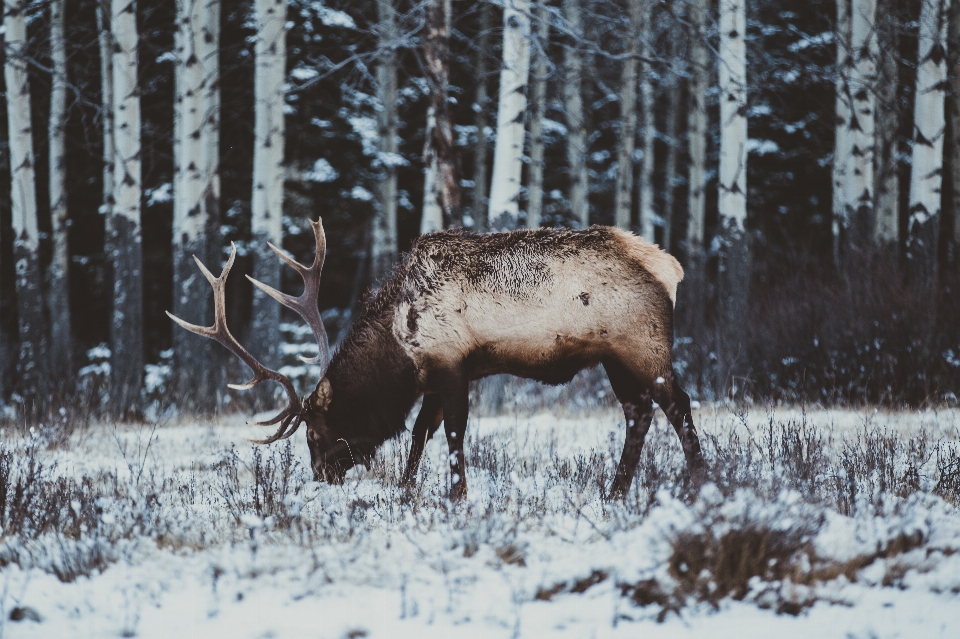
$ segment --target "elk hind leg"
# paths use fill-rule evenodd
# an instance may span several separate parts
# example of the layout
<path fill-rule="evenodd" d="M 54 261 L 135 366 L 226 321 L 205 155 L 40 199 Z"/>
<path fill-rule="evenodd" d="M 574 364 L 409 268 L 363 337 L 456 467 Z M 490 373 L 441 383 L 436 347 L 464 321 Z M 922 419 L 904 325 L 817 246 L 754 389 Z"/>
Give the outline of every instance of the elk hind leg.
<path fill-rule="evenodd" d="M 603 363 L 615 395 L 621 403 L 626 421 L 626 432 L 623 450 L 608 498 L 613 499 L 622 498 L 629 492 L 639 461 L 646 436 L 652 422 L 653 410 L 651 395 L 639 379 L 617 360 L 610 360 Z"/>
<path fill-rule="evenodd" d="M 681 387 L 677 381 L 675 373 L 671 371 L 667 377 L 658 377 L 653 387 L 653 398 L 659 404 L 678 435 L 688 467 L 692 475 L 697 476 L 702 473 L 704 462 L 699 439 L 693 422 L 691 404 L 689 396 Z"/>
<path fill-rule="evenodd" d="M 406 468 L 402 480 L 404 484 L 411 484 L 415 479 L 426 443 L 438 429 L 443 418 L 442 403 L 439 395 L 431 393 L 424 395 L 421 408 L 413 428 L 411 446 Z"/>

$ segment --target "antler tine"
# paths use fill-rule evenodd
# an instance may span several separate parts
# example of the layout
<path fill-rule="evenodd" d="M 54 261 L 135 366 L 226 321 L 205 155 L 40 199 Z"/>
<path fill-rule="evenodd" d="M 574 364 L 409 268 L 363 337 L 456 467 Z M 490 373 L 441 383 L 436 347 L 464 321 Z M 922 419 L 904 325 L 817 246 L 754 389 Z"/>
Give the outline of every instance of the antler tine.
<path fill-rule="evenodd" d="M 316 251 L 313 263 L 309 268 L 290 257 L 283 251 L 272 244 L 267 244 L 285 263 L 295 269 L 301 276 L 304 282 L 304 292 L 297 298 L 281 292 L 270 286 L 256 280 L 248 275 L 247 278 L 257 287 L 279 303 L 297 312 L 310 327 L 318 344 L 319 352 L 315 358 L 299 357 L 302 361 L 312 364 L 320 363 L 324 371 L 329 364 L 329 342 L 317 304 L 321 273 L 325 258 L 326 242 L 321 219 L 316 222 L 310 221 L 315 237 Z"/>
<path fill-rule="evenodd" d="M 253 371 L 254 377 L 245 384 L 228 384 L 228 387 L 239 390 L 249 389 L 266 380 L 275 381 L 283 386 L 288 396 L 289 401 L 288 406 L 275 417 L 264 422 L 255 422 L 261 425 L 271 425 L 283 420 L 281 428 L 274 437 L 282 436 L 293 420 L 298 420 L 292 432 L 299 426 L 302 404 L 291 381 L 285 376 L 264 366 L 239 343 L 230 332 L 226 322 L 225 283 L 236 258 L 236 246 L 231 242 L 231 254 L 220 276 L 215 278 L 211 273 L 195 255 L 194 258 L 204 275 L 210 283 L 214 293 L 215 318 L 213 326 L 207 327 L 198 326 L 184 321 L 167 311 L 166 314 L 181 327 L 194 333 L 217 341 L 244 362 Z"/>
<path fill-rule="evenodd" d="M 298 430 L 299 426 L 302 422 L 298 415 L 289 415 L 283 422 L 275 434 L 262 440 L 247 440 L 252 443 L 259 444 L 270 444 L 280 440 L 287 439 L 293 435 Z M 287 430 L 292 422 L 293 426 L 288 432 Z M 267 425 L 264 423 L 257 423 L 261 425 Z"/>

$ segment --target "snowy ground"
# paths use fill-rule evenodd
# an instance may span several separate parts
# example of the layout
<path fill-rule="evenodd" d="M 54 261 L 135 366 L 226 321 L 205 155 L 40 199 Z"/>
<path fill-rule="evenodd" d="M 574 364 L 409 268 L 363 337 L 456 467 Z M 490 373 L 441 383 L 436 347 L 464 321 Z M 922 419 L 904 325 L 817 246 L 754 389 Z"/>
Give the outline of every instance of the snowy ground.
<path fill-rule="evenodd" d="M 298 434 L 292 447 L 255 448 L 244 440 L 263 433 L 237 419 L 214 424 L 100 425 L 77 430 L 66 443 L 9 431 L 0 435 L 0 489 L 4 532 L 0 540 L 0 628 L 6 637 L 450 637 L 734 637 L 959 637 L 960 622 L 960 410 L 912 413 L 754 409 L 747 413 L 705 408 L 696 414 L 709 467 L 707 484 L 697 492 L 685 483 L 679 443 L 661 415 L 652 429 L 634 488 L 625 504 L 604 502 L 622 442 L 621 416 L 614 412 L 561 418 L 545 415 L 474 419 L 468 433 L 468 502 L 452 507 L 446 500 L 445 442 L 441 436 L 430 443 L 417 489 L 397 485 L 408 440 L 387 446 L 371 468 L 352 471 L 341 488 L 308 482 L 306 445 Z"/>

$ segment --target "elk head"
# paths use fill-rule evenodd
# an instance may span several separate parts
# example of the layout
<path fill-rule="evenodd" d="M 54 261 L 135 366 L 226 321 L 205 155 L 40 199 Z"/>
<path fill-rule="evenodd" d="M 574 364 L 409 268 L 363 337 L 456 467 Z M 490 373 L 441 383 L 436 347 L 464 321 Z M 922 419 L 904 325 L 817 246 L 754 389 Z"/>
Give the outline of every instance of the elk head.
<path fill-rule="evenodd" d="M 216 278 L 195 255 L 195 261 L 213 289 L 215 308 L 214 324 L 208 328 L 188 323 L 167 312 L 168 316 L 181 327 L 194 333 L 217 341 L 240 359 L 253 371 L 254 377 L 246 384 L 229 384 L 230 389 L 247 390 L 264 381 L 273 381 L 283 386 L 288 398 L 288 406 L 270 420 L 255 423 L 262 426 L 280 425 L 273 435 L 261 440 L 251 440 L 258 444 L 268 444 L 291 437 L 303 422 L 307 424 L 307 439 L 310 450 L 315 478 L 340 483 L 346 471 L 352 464 L 347 443 L 335 437 L 327 426 L 326 415 L 331 399 L 330 383 L 324 376 L 330 362 L 328 339 L 319 311 L 317 302 L 321 271 L 325 259 L 326 243 L 322 221 L 311 222 L 315 237 L 316 249 L 313 265 L 307 267 L 293 260 L 272 244 L 267 244 L 282 260 L 300 274 L 304 282 L 304 292 L 298 297 L 290 296 L 247 276 L 254 285 L 281 304 L 297 312 L 311 328 L 319 347 L 319 354 L 313 358 L 301 358 L 305 363 L 319 364 L 323 373 L 315 391 L 301 401 L 290 378 L 263 365 L 234 338 L 227 327 L 225 301 L 225 285 L 236 256 L 236 247 L 232 245 L 231 254 L 220 276 Z"/>

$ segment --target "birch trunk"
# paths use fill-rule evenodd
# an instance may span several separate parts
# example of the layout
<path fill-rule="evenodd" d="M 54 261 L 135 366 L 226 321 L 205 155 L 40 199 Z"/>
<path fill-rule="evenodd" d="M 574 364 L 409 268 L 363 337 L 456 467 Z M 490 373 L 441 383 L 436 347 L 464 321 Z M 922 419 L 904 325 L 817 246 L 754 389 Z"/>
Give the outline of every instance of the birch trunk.
<path fill-rule="evenodd" d="M 852 142 L 850 134 L 851 104 L 849 84 L 850 70 L 852 65 L 850 51 L 850 0 L 837 0 L 837 16 L 834 37 L 837 49 L 836 65 L 837 75 L 835 82 L 835 111 L 836 115 L 834 156 L 832 168 L 832 222 L 833 254 L 835 266 L 839 269 L 844 239 L 846 235 L 847 217 L 845 202 L 847 175 L 852 149 Z"/>
<path fill-rule="evenodd" d="M 452 117 L 447 96 L 449 81 L 449 39 L 451 12 L 451 0 L 430 0 L 426 7 L 426 36 L 422 42 L 428 84 L 430 88 L 430 103 L 424 157 L 426 169 L 425 180 L 423 214 L 421 221 L 421 234 L 442 228 L 462 225 L 462 218 L 458 163 L 454 147 Z"/>
<path fill-rule="evenodd" d="M 216 265 L 222 261 L 220 222 L 220 124 L 221 120 L 220 113 L 221 100 L 220 89 L 220 32 L 221 0 L 205 0 L 203 33 L 201 52 L 201 58 L 205 73 L 204 112 L 203 127 L 201 131 L 201 139 L 204 179 L 204 191 L 202 199 L 203 213 L 207 226 L 206 232 L 207 254 L 208 263 Z M 222 350 L 212 350 L 212 353 L 222 353 Z"/>
<path fill-rule="evenodd" d="M 111 333 L 113 389 L 111 400 L 115 412 L 123 417 L 139 410 L 141 382 L 143 371 L 142 307 L 143 303 L 141 229 L 141 125 L 138 74 L 138 34 L 136 20 L 136 4 L 128 0 L 112 0 L 111 24 L 113 41 L 114 137 L 115 144 L 113 208 L 110 243 L 113 272 L 113 312 L 111 320 Z"/>
<path fill-rule="evenodd" d="M 105 237 L 110 238 L 111 232 L 114 185 L 113 173 L 115 154 L 113 100 L 113 76 L 112 43 L 110 23 L 110 0 L 98 0 L 96 9 L 101 75 L 101 102 L 103 137 L 103 168 L 102 185 L 103 201 L 99 212 L 105 216 Z"/>
<path fill-rule="evenodd" d="M 582 90 L 583 78 L 583 54 L 580 48 L 584 35 L 584 27 L 580 0 L 563 0 L 563 12 L 572 38 L 564 52 L 564 78 L 563 93 L 567 125 L 567 155 L 570 184 L 569 198 L 571 214 L 575 222 L 582 228 L 589 226 L 589 218 L 587 156 L 587 137 L 585 125 Z"/>
<path fill-rule="evenodd" d="M 503 63 L 501 68 L 497 123 L 497 133 L 494 156 L 488 217 L 490 230 L 506 230 L 518 228 L 519 200 L 524 142 L 524 115 L 526 111 L 526 92 L 529 74 L 530 48 L 529 0 L 506 0 L 504 7 Z"/>
<path fill-rule="evenodd" d="M 379 161 L 381 174 L 378 181 L 378 208 L 373 225 L 371 245 L 372 277 L 375 282 L 381 282 L 388 276 L 397 257 L 397 177 L 398 155 L 397 66 L 396 56 L 397 36 L 395 12 L 392 0 L 377 0 L 381 51 L 377 72 L 377 89 L 379 105 L 378 122 Z"/>
<path fill-rule="evenodd" d="M 746 51 L 744 37 L 746 26 L 745 0 L 721 0 L 719 22 L 720 37 L 719 46 L 720 136 L 718 183 L 719 190 L 718 199 L 720 238 L 718 293 L 721 328 L 724 332 L 726 377 L 732 385 L 732 395 L 738 391 L 738 375 L 742 367 L 750 272 L 751 265 L 748 238 L 745 227 L 746 215 L 747 128 L 746 109 Z"/>
<path fill-rule="evenodd" d="M 618 150 L 615 213 L 615 226 L 630 230 L 632 221 L 634 158 L 637 119 L 636 106 L 636 95 L 638 62 L 637 57 L 640 48 L 639 35 L 642 28 L 640 22 L 643 0 L 628 0 L 627 7 L 628 11 L 629 29 L 624 53 L 627 57 L 624 61 L 621 72 L 620 117 L 620 136 Z"/>
<path fill-rule="evenodd" d="M 24 0 L 6 0 L 4 4 L 5 47 L 6 51 L 5 73 L 11 179 L 11 204 L 14 256 L 16 276 L 15 285 L 19 326 L 20 349 L 17 366 L 20 392 L 23 398 L 24 416 L 35 419 L 43 417 L 47 408 L 47 349 L 38 237 L 38 219 L 31 114 L 31 101 L 27 73 L 26 50 L 27 38 L 26 13 L 28 2 Z"/>
<path fill-rule="evenodd" d="M 206 225 L 206 263 L 215 268 L 223 262 L 222 241 L 220 214 L 220 126 L 221 120 L 220 67 L 220 34 L 221 0 L 205 0 L 201 58 L 205 72 L 204 117 L 201 139 L 204 179 L 204 190 L 202 198 L 203 215 Z M 227 351 L 216 347 L 207 339 L 208 359 L 205 369 L 204 378 L 208 391 L 201 401 L 199 408 L 205 412 L 214 412 L 221 403 L 227 367 L 231 361 Z M 207 297 L 208 309 L 212 314 L 212 298 Z"/>
<path fill-rule="evenodd" d="M 488 201 L 488 159 L 490 142 L 486 133 L 489 127 L 488 112 L 490 105 L 488 86 L 488 67 L 487 60 L 490 54 L 491 42 L 490 33 L 493 27 L 493 15 L 492 6 L 488 1 L 480 4 L 481 22 L 476 68 L 477 72 L 477 87 L 476 100 L 473 107 L 475 112 L 475 125 L 477 129 L 477 140 L 474 150 L 473 188 L 471 202 L 471 211 L 475 230 L 480 232 L 485 231 L 488 225 L 487 215 Z"/>
<path fill-rule="evenodd" d="M 704 329 L 706 288 L 705 259 L 704 254 L 706 199 L 707 108 L 706 103 L 709 80 L 706 22 L 709 5 L 708 0 L 694 0 L 689 7 L 690 39 L 690 73 L 688 97 L 689 101 L 687 113 L 689 167 L 688 172 L 688 214 L 685 251 L 686 263 L 684 283 L 687 315 L 694 330 L 699 331 Z"/>
<path fill-rule="evenodd" d="M 261 282 L 279 290 L 281 263 L 268 247 L 267 242 L 282 247 L 283 187 L 283 166 L 285 139 L 284 102 L 286 74 L 286 50 L 285 29 L 287 6 L 285 0 L 255 0 L 257 35 L 255 52 L 255 136 L 253 190 L 251 203 L 253 244 L 253 277 Z M 279 365 L 280 323 L 280 305 L 266 295 L 255 292 L 252 309 L 252 333 L 253 355 L 266 366 L 273 368 Z M 267 397 L 262 394 L 259 399 L 266 402 Z"/>
<path fill-rule="evenodd" d="M 208 73 L 205 67 L 207 48 L 204 24 L 206 20 L 206 0 L 177 0 L 177 30 L 175 40 L 177 59 L 175 86 L 174 198 L 173 207 L 173 314 L 201 325 L 208 325 L 212 316 L 212 305 L 207 284 L 198 274 L 191 255 L 201 256 L 208 264 L 207 223 L 204 201 L 209 174 L 206 144 L 210 143 L 204 134 L 206 114 L 206 82 Z M 180 408 L 191 412 L 208 410 L 215 395 L 205 378 L 212 350 L 210 341 L 176 329 L 173 333 L 174 359 L 174 385 Z"/>
<path fill-rule="evenodd" d="M 68 214 L 66 188 L 65 137 L 66 113 L 66 91 L 67 75 L 64 24 L 65 0 L 52 0 L 50 4 L 50 49 L 52 66 L 49 123 L 49 190 L 53 251 L 47 273 L 47 304 L 50 317 L 50 371 L 61 382 L 67 381 L 73 375 L 72 355 L 71 318 L 69 300 L 69 289 Z"/>
<path fill-rule="evenodd" d="M 876 90 L 875 182 L 876 222 L 874 240 L 879 247 L 896 247 L 899 242 L 899 213 L 900 191 L 897 159 L 899 148 L 900 109 L 898 100 L 899 72 L 898 66 L 899 50 L 898 24 L 896 20 L 897 0 L 880 0 L 881 4 L 877 13 L 877 33 L 879 57 Z"/>
<path fill-rule="evenodd" d="M 541 226 L 543 210 L 543 186 L 545 149 L 543 131 L 543 121 L 546 113 L 548 61 L 547 54 L 549 42 L 549 16 L 545 2 L 541 0 L 535 8 L 535 18 L 537 22 L 536 43 L 536 52 L 531 77 L 530 146 L 530 161 L 528 195 L 528 209 L 525 223 L 528 228 L 535 228 Z"/>
<path fill-rule="evenodd" d="M 949 9 L 949 0 L 922 0 L 918 44 L 918 65 L 914 114 L 914 128 L 909 203 L 907 250 L 908 275 L 916 285 L 934 286 L 937 278 L 937 249 L 940 218 L 945 118 L 946 52 L 947 16 Z"/>
<path fill-rule="evenodd" d="M 643 151 L 639 185 L 639 213 L 641 232 L 644 238 L 650 242 L 654 242 L 655 226 L 654 195 L 653 181 L 655 154 L 655 141 L 656 131 L 651 68 L 649 61 L 652 57 L 651 41 L 653 36 L 653 30 L 651 25 L 652 11 L 652 0 L 642 0 L 640 21 L 641 27 L 640 39 L 641 43 L 640 86 L 640 98 L 643 115 L 642 128 L 642 147 Z"/>
<path fill-rule="evenodd" d="M 849 233 L 846 249 L 853 255 L 863 254 L 871 243 L 876 224 L 874 208 L 874 177 L 876 64 L 879 53 L 875 28 L 876 0 L 854 0 L 851 17 L 850 107 L 851 105 L 849 131 L 851 151 L 845 178 L 844 204 Z"/>

